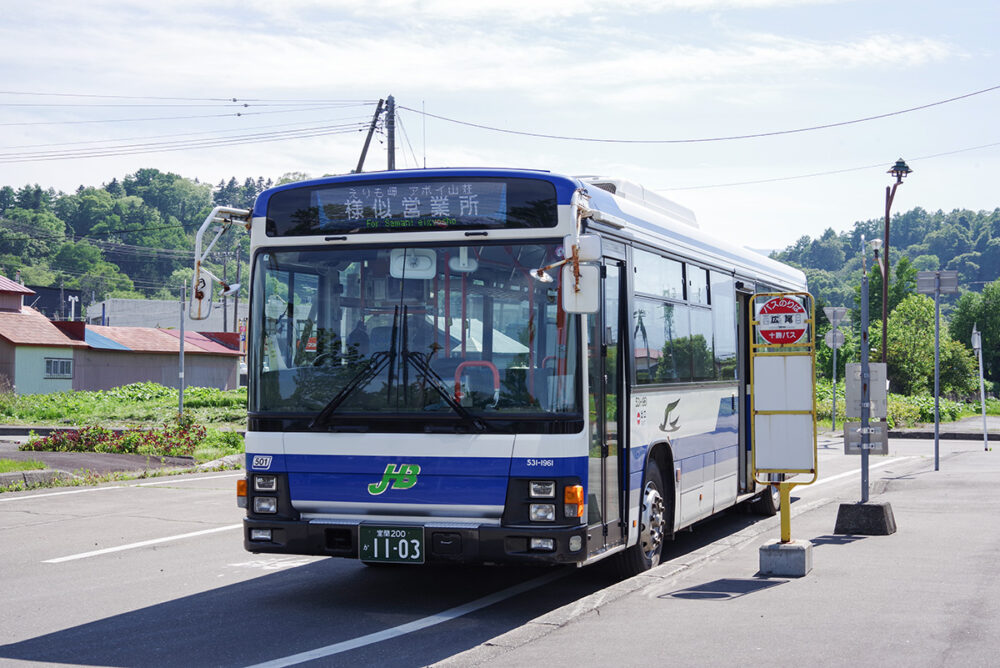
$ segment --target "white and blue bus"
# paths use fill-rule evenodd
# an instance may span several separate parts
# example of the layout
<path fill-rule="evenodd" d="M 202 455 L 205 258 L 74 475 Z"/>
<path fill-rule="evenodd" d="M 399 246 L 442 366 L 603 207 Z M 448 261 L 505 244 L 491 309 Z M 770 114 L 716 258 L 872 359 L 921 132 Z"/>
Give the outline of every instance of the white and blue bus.
<path fill-rule="evenodd" d="M 628 181 L 509 169 L 427 169 L 346 175 L 284 185 L 261 193 L 252 212 L 219 208 L 205 225 L 241 223 L 250 230 L 252 254 L 246 478 L 239 487 L 245 504 L 244 547 L 251 552 L 334 556 L 377 562 L 533 562 L 583 565 L 617 554 L 624 574 L 638 573 L 657 564 L 663 543 L 678 531 L 742 501 L 773 515 L 777 495 L 754 485 L 747 423 L 749 299 L 753 292 L 804 291 L 802 272 L 703 233 L 690 211 Z M 210 274 L 197 265 L 195 312 L 211 306 Z"/>

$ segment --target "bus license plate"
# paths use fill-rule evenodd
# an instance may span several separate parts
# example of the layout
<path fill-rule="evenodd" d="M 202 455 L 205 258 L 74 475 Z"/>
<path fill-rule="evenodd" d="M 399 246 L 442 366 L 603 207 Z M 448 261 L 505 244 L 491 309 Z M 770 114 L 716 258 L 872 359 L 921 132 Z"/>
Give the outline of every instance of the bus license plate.
<path fill-rule="evenodd" d="M 424 527 L 405 526 L 389 527 L 385 526 L 359 525 L 359 557 L 361 561 L 372 562 L 403 563 L 424 563 Z"/>

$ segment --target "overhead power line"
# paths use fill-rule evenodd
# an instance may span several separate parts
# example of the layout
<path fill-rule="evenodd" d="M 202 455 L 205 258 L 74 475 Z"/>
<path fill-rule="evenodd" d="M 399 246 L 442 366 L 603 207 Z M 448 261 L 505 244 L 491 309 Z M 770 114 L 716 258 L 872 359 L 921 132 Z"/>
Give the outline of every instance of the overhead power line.
<path fill-rule="evenodd" d="M 316 99 L 284 98 L 253 98 L 229 97 L 206 97 L 134 95 L 71 93 L 14 91 L 0 90 L 0 95 L 8 95 L 103 99 L 157 100 L 164 101 L 191 101 L 214 102 L 272 102 L 295 103 L 301 102 L 320 103 L 365 104 L 375 104 L 377 100 L 344 100 L 320 98 Z"/>
<path fill-rule="evenodd" d="M 875 164 L 789 176 L 701 185 L 651 189 L 658 192 L 686 191 L 749 185 L 754 185 L 795 180 L 840 174 L 877 168 L 885 168 L 886 161 Z M 1000 146 L 1000 142 L 987 144 L 909 158 L 910 162 L 925 160 Z"/>
<path fill-rule="evenodd" d="M 356 106 L 371 106 L 367 104 L 324 104 L 313 106 L 303 106 L 290 109 L 285 109 L 262 111 L 243 111 L 232 113 L 194 115 L 104 119 L 53 121 L 33 121 L 0 123 L 0 127 L 51 125 L 66 125 L 138 122 L 170 120 L 186 120 L 208 118 L 222 118 L 287 113 L 296 113 L 346 108 Z"/>
<path fill-rule="evenodd" d="M 132 144 L 82 149 L 69 149 L 57 151 L 14 152 L 0 153 L 0 164 L 60 160 L 79 159 L 176 151 L 236 145 L 271 142 L 352 133 L 364 130 L 367 125 L 363 123 L 321 126 L 291 130 L 249 134 L 225 137 Z"/>
<path fill-rule="evenodd" d="M 456 124 L 506 134 L 558 140 L 600 143 L 633 144 L 683 144 L 715 142 L 750 139 L 801 133 L 850 125 L 901 115 L 953 102 L 1000 89 L 1000 84 L 988 88 L 914 107 L 856 119 L 806 127 L 748 134 L 697 138 L 669 139 L 627 139 L 568 136 L 506 129 L 455 119 L 400 105 L 398 107 L 418 114 Z"/>

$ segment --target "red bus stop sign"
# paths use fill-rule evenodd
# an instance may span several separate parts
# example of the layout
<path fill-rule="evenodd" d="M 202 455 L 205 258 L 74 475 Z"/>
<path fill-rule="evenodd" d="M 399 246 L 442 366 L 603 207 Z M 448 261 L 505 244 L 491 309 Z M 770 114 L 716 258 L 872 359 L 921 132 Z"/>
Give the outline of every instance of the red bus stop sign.
<path fill-rule="evenodd" d="M 801 302 L 791 297 L 778 296 L 770 299 L 760 308 L 758 330 L 761 337 L 768 343 L 776 345 L 797 343 L 806 335 L 808 316 L 806 309 Z"/>

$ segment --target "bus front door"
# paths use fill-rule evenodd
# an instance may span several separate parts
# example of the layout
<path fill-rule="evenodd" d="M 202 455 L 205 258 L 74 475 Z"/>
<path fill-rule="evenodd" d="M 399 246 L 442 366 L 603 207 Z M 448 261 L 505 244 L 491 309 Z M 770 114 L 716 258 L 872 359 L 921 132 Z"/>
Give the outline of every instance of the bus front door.
<path fill-rule="evenodd" d="M 620 323 L 624 313 L 621 296 L 623 262 L 607 258 L 603 267 L 602 309 L 599 313 L 588 316 L 589 327 L 588 336 L 590 426 L 589 431 L 589 477 L 587 486 L 588 530 L 588 555 L 595 555 L 624 542 L 624 535 L 621 514 L 620 457 L 624 446 L 622 425 L 623 411 L 623 359 L 619 353 L 621 328 Z"/>

